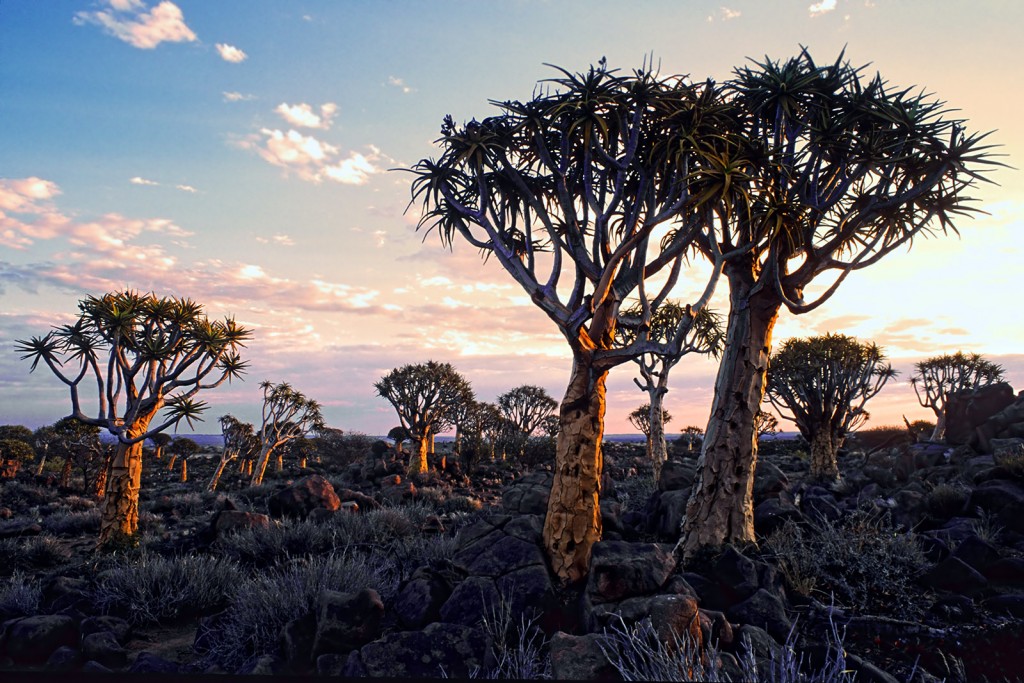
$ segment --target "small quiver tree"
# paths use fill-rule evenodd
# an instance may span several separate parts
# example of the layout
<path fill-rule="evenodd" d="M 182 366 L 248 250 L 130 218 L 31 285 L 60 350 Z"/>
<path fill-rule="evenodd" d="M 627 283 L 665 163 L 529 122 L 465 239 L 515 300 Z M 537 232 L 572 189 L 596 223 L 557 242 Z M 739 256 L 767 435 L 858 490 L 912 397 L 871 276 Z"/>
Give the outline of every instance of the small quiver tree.
<path fill-rule="evenodd" d="M 6 438 L 8 439 L 0 439 L 0 479 L 14 479 L 22 463 L 30 461 L 35 458 L 35 452 L 30 444 L 18 439 Z"/>
<path fill-rule="evenodd" d="M 222 432 L 223 447 L 218 465 L 207 488 L 208 491 L 215 491 L 227 464 L 233 460 L 251 458 L 258 451 L 259 443 L 252 424 L 243 422 L 229 414 L 219 418 Z"/>
<path fill-rule="evenodd" d="M 412 198 L 423 206 L 420 226 L 437 232 L 446 247 L 460 238 L 495 259 L 552 321 L 568 343 L 573 359 L 569 383 L 560 405 L 554 476 L 543 532 L 545 548 L 553 570 L 562 583 L 573 583 L 587 576 L 592 546 L 602 537 L 599 503 L 607 373 L 642 353 L 670 350 L 649 336 L 649 318 L 673 288 L 701 219 L 690 191 L 694 157 L 718 129 L 713 89 L 678 76 L 662 77 L 644 69 L 622 76 L 602 62 L 585 73 L 564 71 L 529 100 L 497 102 L 498 114 L 460 126 L 448 115 L 441 126 L 441 159 L 425 159 L 413 166 Z M 614 339 L 621 305 L 630 296 L 641 302 L 637 337 L 628 345 L 617 345 Z M 707 305 L 720 269 L 712 267 L 707 289 L 690 309 L 694 316 Z"/>
<path fill-rule="evenodd" d="M 429 469 L 428 455 L 430 443 L 434 434 L 452 425 L 454 414 L 458 411 L 460 404 L 473 404 L 474 398 L 470 383 L 449 363 L 440 363 L 432 360 L 422 364 L 408 365 L 394 369 L 374 384 L 377 394 L 390 402 L 395 409 L 402 425 L 416 445 L 407 469 L 409 474 L 426 473 Z"/>
<path fill-rule="evenodd" d="M 319 403 L 309 398 L 286 383 L 275 384 L 265 381 L 260 384 L 264 397 L 262 411 L 262 423 L 257 435 L 259 442 L 259 452 L 254 466 L 250 485 L 261 486 L 271 454 L 289 441 L 305 436 L 309 432 L 318 430 L 324 426 Z"/>
<path fill-rule="evenodd" d="M 646 444 L 646 452 L 648 457 L 651 461 L 655 471 L 655 482 L 659 478 L 661 467 L 664 461 L 659 462 L 654 459 L 654 447 L 652 441 L 652 431 L 651 408 L 650 404 L 643 404 L 631 412 L 628 416 L 629 422 L 639 431 L 644 435 Z M 662 408 L 660 412 L 660 423 L 662 428 L 673 419 L 670 413 Z"/>
<path fill-rule="evenodd" d="M 512 434 L 514 441 L 513 447 L 521 458 L 530 436 L 538 430 L 543 422 L 558 406 L 557 402 L 541 387 L 533 385 L 520 385 L 497 397 L 497 405 L 503 416 L 514 429 Z"/>
<path fill-rule="evenodd" d="M 771 413 L 763 410 L 759 410 L 754 419 L 755 432 L 759 441 L 765 437 L 775 435 L 778 431 L 778 419 Z"/>
<path fill-rule="evenodd" d="M 72 417 L 106 430 L 118 439 L 107 483 L 98 544 L 104 545 L 118 537 L 131 537 L 137 532 L 139 492 L 144 441 L 185 419 L 190 425 L 207 406 L 194 398 L 200 391 L 211 389 L 243 373 L 246 365 L 237 351 L 252 334 L 229 317 L 221 321 L 211 321 L 204 315 L 202 306 L 189 299 L 141 294 L 127 290 L 83 299 L 79 304 L 79 315 L 76 322 L 58 327 L 43 336 L 15 342 L 24 359 L 31 359 L 33 371 L 41 360 L 70 390 Z M 97 390 L 94 417 L 86 413 L 81 402 L 80 390 L 83 380 L 91 376 Z"/>
<path fill-rule="evenodd" d="M 181 458 L 180 482 L 187 482 L 188 463 L 190 458 L 201 449 L 199 444 L 191 438 L 185 437 L 175 437 L 167 449 L 172 456 L 169 465 L 169 470 L 173 471 L 173 466 L 177 459 Z"/>
<path fill-rule="evenodd" d="M 172 442 L 172 436 L 162 432 L 152 436 L 150 440 L 153 445 L 153 455 L 155 460 L 161 460 L 166 448 Z"/>
<path fill-rule="evenodd" d="M 1003 380 L 1003 368 L 976 353 L 965 354 L 959 351 L 953 354 L 946 354 L 930 358 L 915 364 L 915 370 L 910 380 L 921 405 L 931 409 L 936 416 L 936 424 L 929 440 L 939 441 L 945 438 L 946 416 L 946 406 L 950 395 L 955 392 L 975 390 L 999 382 Z"/>
<path fill-rule="evenodd" d="M 839 478 L 837 454 L 848 433 L 861 425 L 869 417 L 863 406 L 896 374 L 877 345 L 859 342 L 854 338 L 839 334 L 829 334 L 819 337 L 787 340 L 771 359 L 767 375 L 767 398 L 782 417 L 795 423 L 801 434 L 811 445 L 810 478 L 833 482 Z"/>

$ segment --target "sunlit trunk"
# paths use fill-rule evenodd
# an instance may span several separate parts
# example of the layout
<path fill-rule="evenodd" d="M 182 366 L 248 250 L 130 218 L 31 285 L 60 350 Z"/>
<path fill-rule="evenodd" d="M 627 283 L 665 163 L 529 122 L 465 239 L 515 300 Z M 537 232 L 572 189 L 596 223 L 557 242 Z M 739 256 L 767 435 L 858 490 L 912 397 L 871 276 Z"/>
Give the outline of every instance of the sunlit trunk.
<path fill-rule="evenodd" d="M 168 466 L 168 471 L 173 473 L 174 466 L 178 456 L 172 453 L 169 459 Z"/>
<path fill-rule="evenodd" d="M 98 500 L 103 499 L 106 492 L 106 488 L 114 455 L 114 452 L 105 448 L 106 454 L 100 457 L 101 461 L 93 481 L 93 495 Z"/>
<path fill-rule="evenodd" d="M 276 472 L 283 472 L 283 451 L 279 451 L 276 457 Z"/>
<path fill-rule="evenodd" d="M 429 435 L 424 435 L 418 438 L 414 437 L 415 451 L 410 455 L 410 459 L 407 471 L 408 474 L 419 474 L 426 473 L 429 468 L 428 456 L 429 454 L 429 445 L 431 440 Z"/>
<path fill-rule="evenodd" d="M 661 469 L 667 458 L 667 446 L 665 438 L 663 402 L 665 391 L 657 389 L 650 392 L 650 410 L 649 414 L 650 432 L 648 438 L 648 454 L 654 467 L 654 478 L 656 483 L 660 477 Z"/>
<path fill-rule="evenodd" d="M 601 539 L 602 527 L 599 500 L 603 458 L 601 444 L 603 436 L 607 371 L 601 372 L 594 369 L 589 358 L 576 356 L 567 390 L 559 409 L 559 431 L 557 436 L 554 476 L 543 529 L 544 545 L 553 570 L 562 583 L 574 583 L 586 577 L 593 545 Z"/>
<path fill-rule="evenodd" d="M 299 464 L 300 468 L 305 469 L 307 466 L 307 458 L 304 456 L 300 458 Z"/>
<path fill-rule="evenodd" d="M 228 463 L 236 457 L 236 455 L 229 455 L 226 458 L 223 452 L 220 461 L 216 470 L 207 487 L 207 491 L 215 491 L 219 483 L 219 481 Z M 245 462 L 243 459 L 242 466 L 243 472 L 245 467 Z"/>
<path fill-rule="evenodd" d="M 142 466 L 143 443 L 140 441 L 133 444 L 118 443 L 111 464 L 106 486 L 98 544 L 101 546 L 119 537 L 129 537 L 134 535 L 138 528 L 138 511 Z M 135 438 L 145 433 L 153 417 L 163 406 L 163 401 L 156 401 L 147 413 L 139 417 L 126 431 L 128 438 Z"/>
<path fill-rule="evenodd" d="M 730 273 L 730 305 L 726 343 L 716 381 L 713 405 L 697 466 L 697 476 L 687 505 L 681 538 L 677 547 L 688 560 L 702 547 L 718 547 L 726 543 L 754 542 L 753 513 L 753 487 L 757 453 L 757 435 L 753 420 L 762 403 L 773 329 L 781 304 L 773 294 L 762 291 L 750 297 L 752 278 L 749 273 Z"/>
<path fill-rule="evenodd" d="M 253 475 L 255 462 L 254 460 L 248 460 L 247 463 L 247 469 L 246 474 L 251 477 Z"/>
<path fill-rule="evenodd" d="M 187 482 L 187 465 L 188 461 L 187 457 L 182 459 L 181 473 L 181 477 L 180 482 Z"/>
<path fill-rule="evenodd" d="M 275 448 L 275 444 L 271 443 L 262 443 L 260 453 L 256 461 L 254 466 L 251 466 L 251 477 L 250 486 L 258 486 L 262 484 L 265 473 L 271 454 Z"/>
<path fill-rule="evenodd" d="M 946 419 L 946 412 L 944 408 L 936 412 L 936 425 L 929 440 L 935 442 L 943 441 L 945 437 Z"/>
<path fill-rule="evenodd" d="M 59 486 L 63 488 L 70 488 L 72 472 L 72 456 L 69 452 L 65 458 L 61 471 L 59 482 Z"/>
<path fill-rule="evenodd" d="M 42 474 L 47 458 L 47 454 L 48 453 L 44 452 L 36 468 L 35 473 L 36 476 L 40 476 Z"/>
<path fill-rule="evenodd" d="M 839 478 L 837 455 L 838 446 L 829 428 L 825 427 L 813 435 L 810 446 L 811 450 L 810 477 L 817 480 L 834 481 Z"/>

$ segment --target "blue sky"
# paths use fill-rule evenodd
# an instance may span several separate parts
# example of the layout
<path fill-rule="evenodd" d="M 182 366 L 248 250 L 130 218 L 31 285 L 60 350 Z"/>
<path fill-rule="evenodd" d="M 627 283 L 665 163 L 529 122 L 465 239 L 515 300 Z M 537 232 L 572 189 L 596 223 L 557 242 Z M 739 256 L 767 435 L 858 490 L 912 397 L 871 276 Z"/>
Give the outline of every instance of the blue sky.
<path fill-rule="evenodd" d="M 0 423 L 48 424 L 68 413 L 67 395 L 56 379 L 18 360 L 12 342 L 69 319 L 80 297 L 126 286 L 195 298 L 214 316 L 232 314 L 255 329 L 250 380 L 207 394 L 211 409 L 201 431 L 216 431 L 216 416 L 229 412 L 249 421 L 258 417 L 259 380 L 287 381 L 324 404 L 328 423 L 348 430 L 381 433 L 397 422 L 387 403 L 375 396 L 371 384 L 394 366 L 433 359 L 454 362 L 485 400 L 521 383 L 538 383 L 560 398 L 569 372 L 568 350 L 547 319 L 494 263 L 483 265 L 475 251 L 457 243 L 453 254 L 413 231 L 416 216 L 405 216 L 409 176 L 387 170 L 430 156 L 444 114 L 463 120 L 491 114 L 490 99 L 526 99 L 537 81 L 555 75 L 545 62 L 581 71 L 604 55 L 613 66 L 632 70 L 652 54 L 663 72 L 722 79 L 749 57 L 787 58 L 805 44 L 818 61 L 832 60 L 845 46 L 851 62 L 869 63 L 893 84 L 922 86 L 957 108 L 975 130 L 990 130 L 1013 166 L 1024 156 L 1024 54 L 1017 34 L 1024 23 L 1024 3 L 1004 1 L 906 3 L 893 0 L 666 2 L 453 1 L 327 2 L 97 0 L 90 2 L 6 0 L 0 9 Z M 834 331 L 876 341 L 886 348 L 905 380 L 915 359 L 959 349 L 981 352 L 1005 365 L 1016 388 L 1024 388 L 1024 325 L 1009 305 L 1022 289 L 1024 183 L 1018 170 L 1002 170 L 976 196 L 990 215 L 961 223 L 961 237 L 923 241 L 850 278 L 829 304 L 809 316 L 782 315 L 774 339 Z M 679 427 L 706 422 L 715 367 L 708 361 L 687 358 L 676 368 L 667 406 Z M 904 380 L 887 388 L 868 406 L 877 424 L 927 415 Z M 624 365 L 610 379 L 608 430 L 630 431 L 625 415 L 644 400 Z"/>

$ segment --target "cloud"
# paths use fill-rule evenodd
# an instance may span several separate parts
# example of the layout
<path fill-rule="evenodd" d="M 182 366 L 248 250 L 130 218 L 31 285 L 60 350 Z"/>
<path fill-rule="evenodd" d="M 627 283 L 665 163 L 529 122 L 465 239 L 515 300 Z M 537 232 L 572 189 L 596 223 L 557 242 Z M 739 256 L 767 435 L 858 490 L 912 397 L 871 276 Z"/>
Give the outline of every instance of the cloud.
<path fill-rule="evenodd" d="M 149 186 L 159 186 L 161 183 L 137 176 L 131 178 L 129 182 L 134 185 Z"/>
<path fill-rule="evenodd" d="M 836 9 L 837 5 L 837 0 L 821 0 L 820 2 L 810 5 L 808 9 L 811 16 L 820 16 Z"/>
<path fill-rule="evenodd" d="M 174 187 L 181 191 L 189 193 L 197 193 L 198 189 L 190 185 L 184 184 L 178 184 Z"/>
<path fill-rule="evenodd" d="M 224 91 L 222 95 L 225 102 L 229 102 L 250 101 L 255 99 L 255 96 L 251 94 L 246 94 L 236 91 Z"/>
<path fill-rule="evenodd" d="M 400 89 L 404 93 L 408 94 L 414 91 L 414 89 L 407 85 L 403 79 L 395 76 L 389 76 L 386 83 L 388 86 Z"/>
<path fill-rule="evenodd" d="M 265 128 L 260 131 L 263 136 L 262 144 L 250 139 L 238 144 L 244 148 L 255 149 L 259 156 L 269 163 L 283 168 L 304 180 L 319 183 L 326 179 L 349 185 L 364 185 L 369 181 L 369 177 L 381 171 L 376 162 L 381 158 L 380 150 L 373 146 L 368 146 L 368 153 L 350 152 L 347 158 L 339 159 L 340 152 L 337 147 L 314 137 L 305 135 L 293 129 L 286 131 Z"/>
<path fill-rule="evenodd" d="M 335 103 L 328 102 L 320 106 L 320 112 L 318 116 L 311 105 L 304 103 L 293 105 L 282 103 L 273 110 L 282 117 L 285 121 L 294 126 L 326 130 L 330 128 L 333 118 L 337 111 L 337 107 Z"/>
<path fill-rule="evenodd" d="M 248 56 L 244 51 L 234 46 L 223 43 L 217 43 L 215 47 L 220 57 L 225 61 L 236 64 L 245 61 Z"/>
<path fill-rule="evenodd" d="M 727 21 L 735 19 L 741 16 L 741 11 L 732 9 L 724 6 L 720 8 L 720 13 L 723 21 Z"/>
<path fill-rule="evenodd" d="M 191 42 L 197 40 L 196 34 L 185 24 L 180 8 L 168 0 L 164 0 L 147 12 L 145 2 L 138 0 L 107 0 L 106 4 L 111 10 L 83 11 L 76 13 L 73 21 L 78 25 L 93 24 L 102 27 L 105 32 L 137 48 L 144 49 L 153 49 L 163 42 Z"/>
<path fill-rule="evenodd" d="M 381 172 L 366 156 L 352 151 L 349 157 L 333 165 L 325 166 L 323 170 L 326 176 L 330 179 L 344 184 L 355 185 L 365 185 L 369 180 L 369 176 Z"/>
<path fill-rule="evenodd" d="M 284 234 L 277 234 L 269 238 L 261 237 L 256 237 L 256 242 L 263 244 L 271 244 L 271 243 L 282 246 L 294 246 L 295 242 L 291 236 Z"/>

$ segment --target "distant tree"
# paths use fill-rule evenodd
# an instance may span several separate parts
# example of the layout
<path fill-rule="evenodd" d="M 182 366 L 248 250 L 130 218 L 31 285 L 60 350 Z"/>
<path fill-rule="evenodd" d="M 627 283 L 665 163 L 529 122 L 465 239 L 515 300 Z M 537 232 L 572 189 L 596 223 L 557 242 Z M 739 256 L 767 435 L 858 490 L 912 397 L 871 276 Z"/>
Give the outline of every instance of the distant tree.
<path fill-rule="evenodd" d="M 30 444 L 20 439 L 8 438 L 0 440 L 0 479 L 13 479 L 22 463 L 32 460 L 35 456 L 35 452 Z"/>
<path fill-rule="evenodd" d="M 648 394 L 649 415 L 646 421 L 647 452 L 654 466 L 655 480 L 659 478 L 662 465 L 668 459 L 662 415 L 667 415 L 663 408 L 664 397 L 667 393 L 670 371 L 688 353 L 710 354 L 719 357 L 724 338 L 721 317 L 705 307 L 698 312 L 689 326 L 680 324 L 692 315 L 686 307 L 668 299 L 651 312 L 648 324 L 648 333 L 651 339 L 670 346 L 671 351 L 664 353 L 644 353 L 632 358 L 639 369 L 640 377 L 633 380 L 640 389 Z M 644 319 L 642 307 L 639 303 L 621 314 L 616 332 L 621 342 L 628 345 L 635 338 Z"/>
<path fill-rule="evenodd" d="M 692 452 L 697 447 L 701 444 L 704 436 L 704 431 L 700 426 L 690 425 L 681 430 L 680 440 L 686 447 L 688 452 Z"/>
<path fill-rule="evenodd" d="M 758 439 L 771 435 L 775 435 L 778 431 L 778 419 L 771 413 L 760 409 L 755 416 L 755 429 Z"/>
<path fill-rule="evenodd" d="M 172 441 L 172 437 L 165 432 L 161 432 L 153 435 L 150 439 L 153 445 L 154 451 L 154 458 L 158 460 L 161 459 L 165 449 L 170 443 Z"/>
<path fill-rule="evenodd" d="M 533 433 L 537 431 L 543 422 L 558 406 L 557 402 L 550 396 L 544 388 L 533 385 L 521 385 L 504 393 L 497 398 L 497 405 L 502 414 L 515 428 L 517 433 L 515 446 L 521 456 L 528 439 Z"/>
<path fill-rule="evenodd" d="M 408 468 L 410 474 L 427 472 L 429 444 L 433 434 L 451 425 L 452 417 L 460 403 L 473 402 L 473 396 L 470 384 L 451 364 L 429 361 L 425 364 L 407 365 L 393 370 L 374 385 L 378 395 L 389 401 L 396 410 L 402 426 L 416 444 L 416 450 L 411 456 Z"/>
<path fill-rule="evenodd" d="M 496 102 L 497 115 L 458 126 L 450 115 L 441 123 L 441 159 L 424 159 L 413 166 L 412 201 L 422 203 L 421 227 L 436 231 L 446 247 L 459 238 L 497 261 L 554 323 L 573 351 L 572 373 L 561 404 L 553 483 L 542 535 L 551 565 L 561 583 L 573 583 L 587 575 L 592 547 L 601 537 L 600 490 L 607 373 L 643 353 L 672 353 L 671 346 L 649 338 L 645 324 L 676 283 L 701 219 L 690 207 L 700 200 L 691 190 L 695 154 L 717 130 L 715 102 L 706 97 L 710 88 L 682 77 L 662 77 L 644 68 L 622 76 L 602 62 L 577 75 L 561 68 L 550 89 L 537 90 L 531 100 Z M 620 305 L 633 295 L 640 300 L 642 314 L 636 338 L 627 345 L 615 344 Z M 720 271 L 712 267 L 707 289 L 689 310 L 694 317 L 707 304 Z"/>
<path fill-rule="evenodd" d="M 909 378 L 921 405 L 932 409 L 936 417 L 936 424 L 931 435 L 932 442 L 944 439 L 946 424 L 946 407 L 950 394 L 962 391 L 974 390 L 1002 381 L 1004 371 L 1002 367 L 989 361 L 979 354 L 975 353 L 965 354 L 959 351 L 954 354 L 946 354 L 927 359 L 916 364 L 914 374 Z"/>
<path fill-rule="evenodd" d="M 652 427 L 655 422 L 662 427 L 662 440 L 664 436 L 663 427 L 673 419 L 668 411 L 661 409 L 658 420 L 652 420 L 652 413 L 650 404 L 643 404 L 628 415 L 629 422 L 645 436 L 647 457 L 654 463 L 655 473 L 655 481 L 660 475 L 661 465 L 665 462 L 656 460 L 656 448 L 653 442 L 655 438 Z"/>
<path fill-rule="evenodd" d="M 90 480 L 95 482 L 99 470 L 105 469 L 107 463 L 103 459 L 105 452 L 99 438 L 100 428 L 83 422 L 73 417 L 67 417 L 59 420 L 52 425 L 41 427 L 34 435 L 35 444 L 38 450 L 44 454 L 44 458 L 53 455 L 64 456 L 60 475 L 59 486 L 70 489 L 73 467 L 77 464 L 81 471 L 84 486 L 88 488 Z"/>
<path fill-rule="evenodd" d="M 207 488 L 208 491 L 215 491 L 226 465 L 233 460 L 241 458 L 253 458 L 258 451 L 259 442 L 255 434 L 255 430 L 252 424 L 243 422 L 229 414 L 219 418 L 223 441 L 223 447 L 219 463 Z"/>
<path fill-rule="evenodd" d="M 407 429 L 400 425 L 389 430 L 387 437 L 393 440 L 396 453 L 402 453 L 402 444 L 411 438 Z"/>
<path fill-rule="evenodd" d="M 122 291 L 83 299 L 79 304 L 79 317 L 75 322 L 55 328 L 45 335 L 15 342 L 24 359 L 31 359 L 33 371 L 41 360 L 70 390 L 73 417 L 104 429 L 117 438 L 118 444 L 106 485 L 99 539 L 100 546 L 120 536 L 132 537 L 138 529 L 138 503 L 142 469 L 143 441 L 183 420 L 192 423 L 206 407 L 194 398 L 200 391 L 212 389 L 244 372 L 245 366 L 237 351 L 252 334 L 230 318 L 210 322 L 199 305 L 191 300 Z M 96 417 L 89 417 L 82 408 L 78 387 L 91 374 L 97 388 Z"/>
<path fill-rule="evenodd" d="M 27 427 L 20 425 L 2 425 L 0 428 L 0 440 L 14 440 L 21 441 L 31 446 L 34 440 L 34 435 L 32 430 Z"/>
<path fill-rule="evenodd" d="M 275 384 L 265 381 L 260 384 L 264 397 L 262 409 L 262 424 L 256 435 L 261 445 L 250 483 L 253 487 L 261 485 L 270 456 L 276 449 L 293 440 L 304 436 L 308 433 L 323 428 L 324 424 L 319 403 L 309 398 L 286 383 Z"/>
<path fill-rule="evenodd" d="M 181 458 L 181 481 L 186 483 L 189 458 L 201 450 L 199 443 L 188 437 L 176 437 L 168 447 L 168 451 L 173 456 L 171 462 L 173 468 L 174 458 Z"/>
<path fill-rule="evenodd" d="M 710 148 L 690 166 L 689 188 L 704 201 L 692 207 L 707 217 L 693 246 L 716 266 L 726 254 L 723 275 L 729 289 L 727 337 L 698 468 L 677 550 L 685 561 L 703 548 L 754 542 L 752 480 L 756 462 L 754 418 L 762 404 L 774 325 L 781 307 L 800 315 L 824 305 L 851 272 L 867 268 L 925 235 L 955 232 L 954 219 L 972 213 L 970 191 L 997 164 L 983 136 L 967 132 L 964 121 L 950 116 L 941 102 L 914 88 L 894 87 L 848 62 L 842 54 L 834 62 L 818 65 L 806 50 L 782 62 L 769 59 L 739 68 L 719 89 L 717 136 L 708 140 Z"/>
<path fill-rule="evenodd" d="M 872 343 L 862 343 L 851 337 L 840 334 L 829 334 L 817 337 L 788 339 L 771 359 L 767 375 L 767 398 L 782 417 L 795 423 L 801 434 L 811 445 L 810 477 L 817 479 L 834 481 L 839 478 L 837 454 L 848 433 L 860 426 L 869 417 L 863 406 L 896 374 L 879 347 Z"/>

